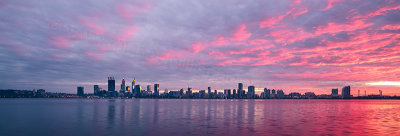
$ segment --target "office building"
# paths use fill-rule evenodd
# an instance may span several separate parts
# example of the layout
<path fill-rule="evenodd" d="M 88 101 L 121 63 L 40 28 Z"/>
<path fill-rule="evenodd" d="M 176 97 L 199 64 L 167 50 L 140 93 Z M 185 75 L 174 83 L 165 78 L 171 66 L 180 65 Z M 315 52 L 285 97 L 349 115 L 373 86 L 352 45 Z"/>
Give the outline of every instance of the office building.
<path fill-rule="evenodd" d="M 155 96 L 159 96 L 159 84 L 154 84 L 154 94 Z"/>
<path fill-rule="evenodd" d="M 248 98 L 254 98 L 255 94 L 255 86 L 248 86 Z"/>
<path fill-rule="evenodd" d="M 100 91 L 100 89 L 99 85 L 94 85 L 94 95 L 99 95 Z"/>
<path fill-rule="evenodd" d="M 346 86 L 342 88 L 342 97 L 345 98 L 350 98 L 351 97 L 350 88 L 351 90 L 350 86 Z"/>
<path fill-rule="evenodd" d="M 338 96 L 338 88 L 333 88 L 332 90 L 332 94 L 330 95 L 334 96 Z"/>
<path fill-rule="evenodd" d="M 108 77 L 108 91 L 111 92 L 115 91 L 115 81 L 114 77 Z"/>
<path fill-rule="evenodd" d="M 77 86 L 77 96 L 84 96 L 84 87 L 79 86 L 78 88 Z"/>
<path fill-rule="evenodd" d="M 131 88 L 133 92 L 135 85 L 135 76 L 134 79 L 131 84 L 131 87 L 133 88 Z"/>

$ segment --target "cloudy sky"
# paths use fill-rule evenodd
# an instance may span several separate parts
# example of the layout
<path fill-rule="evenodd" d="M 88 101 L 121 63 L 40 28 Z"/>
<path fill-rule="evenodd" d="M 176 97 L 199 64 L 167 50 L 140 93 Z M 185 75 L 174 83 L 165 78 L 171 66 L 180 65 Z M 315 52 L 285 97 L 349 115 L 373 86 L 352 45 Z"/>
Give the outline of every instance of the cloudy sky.
<path fill-rule="evenodd" d="M 400 0 L 266 0 L 262 1 L 224 0 L 164 0 L 150 1 L 116 0 L 0 0 L 0 89 L 34 89 L 43 88 L 51 92 L 61 92 L 76 93 L 76 86 L 84 86 L 86 92 L 92 93 L 94 83 L 106 88 L 107 76 L 116 77 L 118 87 L 123 77 L 130 83 L 136 76 L 137 83 L 143 85 L 159 83 L 161 90 L 185 88 L 189 86 L 195 89 L 205 89 L 210 86 L 214 89 L 237 88 L 237 83 L 243 82 L 245 86 L 254 85 L 258 88 L 269 88 L 284 89 L 286 93 L 294 91 L 300 92 L 314 91 L 318 94 L 330 93 L 330 88 L 340 88 L 345 85 L 352 85 L 352 95 L 357 95 L 357 90 L 365 91 L 369 94 L 378 93 L 379 88 L 387 95 L 400 95 Z"/>

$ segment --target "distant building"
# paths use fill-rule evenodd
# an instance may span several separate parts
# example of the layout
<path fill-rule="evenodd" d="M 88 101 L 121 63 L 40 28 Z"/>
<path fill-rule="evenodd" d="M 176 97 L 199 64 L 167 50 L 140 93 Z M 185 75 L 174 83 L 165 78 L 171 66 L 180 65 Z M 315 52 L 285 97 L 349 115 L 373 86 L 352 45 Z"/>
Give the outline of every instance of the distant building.
<path fill-rule="evenodd" d="M 141 91 L 141 86 L 139 85 L 135 85 L 133 93 L 135 94 L 135 97 L 140 97 Z"/>
<path fill-rule="evenodd" d="M 99 85 L 94 85 L 94 95 L 99 95 L 100 91 L 100 89 Z"/>
<path fill-rule="evenodd" d="M 346 86 L 342 88 L 342 97 L 345 98 L 350 98 L 351 97 L 350 88 L 351 90 L 350 86 Z"/>
<path fill-rule="evenodd" d="M 45 95 L 46 93 L 47 92 L 43 89 L 38 89 L 37 92 L 37 94 L 41 95 Z"/>
<path fill-rule="evenodd" d="M 120 93 L 125 93 L 125 88 L 126 90 L 125 85 L 125 79 L 122 79 L 121 88 Z"/>
<path fill-rule="evenodd" d="M 131 91 L 130 86 L 126 86 L 126 90 L 129 94 Z"/>
<path fill-rule="evenodd" d="M 131 87 L 132 91 L 133 91 L 135 87 L 135 77 L 131 84 L 131 86 L 132 88 Z"/>
<path fill-rule="evenodd" d="M 206 91 L 205 90 L 201 90 L 199 91 L 200 97 L 201 98 L 205 98 L 206 94 Z"/>
<path fill-rule="evenodd" d="M 316 96 L 314 92 L 307 92 L 303 95 L 307 98 L 316 98 Z"/>
<path fill-rule="evenodd" d="M 188 88 L 187 92 L 186 93 L 187 96 L 190 97 L 192 96 L 192 88 Z"/>
<path fill-rule="evenodd" d="M 84 87 L 79 86 L 78 88 L 77 86 L 77 96 L 84 96 Z"/>
<path fill-rule="evenodd" d="M 255 96 L 255 86 L 248 86 L 248 94 L 249 98 L 254 98 Z"/>
<path fill-rule="evenodd" d="M 159 96 L 159 84 L 154 84 L 154 92 L 155 96 Z"/>
<path fill-rule="evenodd" d="M 147 92 L 151 93 L 152 92 L 151 89 L 151 85 L 147 85 Z"/>
<path fill-rule="evenodd" d="M 297 92 L 291 92 L 291 94 L 290 92 L 288 96 L 293 99 L 297 99 L 301 98 L 301 94 Z"/>
<path fill-rule="evenodd" d="M 166 94 L 168 94 L 169 91 L 167 90 L 169 89 L 165 89 L 164 92 Z"/>
<path fill-rule="evenodd" d="M 270 98 L 271 91 L 269 90 L 271 89 L 264 88 L 264 98 Z"/>
<path fill-rule="evenodd" d="M 332 91 L 332 96 L 338 96 L 338 88 L 333 88 Z"/>
<path fill-rule="evenodd" d="M 180 96 L 183 96 L 184 92 L 184 89 L 182 87 L 179 92 L 180 92 Z"/>
<path fill-rule="evenodd" d="M 239 97 L 242 97 L 243 94 L 244 96 L 243 83 L 238 83 L 238 93 Z"/>
<path fill-rule="evenodd" d="M 114 77 L 108 77 L 108 91 L 112 91 L 111 92 L 115 91 L 115 81 Z"/>
<path fill-rule="evenodd" d="M 284 98 L 285 94 L 284 94 L 283 90 L 277 90 L 277 95 L 276 93 L 277 98 Z"/>

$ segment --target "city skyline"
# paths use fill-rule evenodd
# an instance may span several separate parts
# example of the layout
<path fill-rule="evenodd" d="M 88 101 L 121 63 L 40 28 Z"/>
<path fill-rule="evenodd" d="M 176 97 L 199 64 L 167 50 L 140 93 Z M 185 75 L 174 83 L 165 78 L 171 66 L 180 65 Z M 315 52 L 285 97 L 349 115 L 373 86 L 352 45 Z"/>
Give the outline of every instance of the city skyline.
<path fill-rule="evenodd" d="M 400 1 L 391 0 L 381 1 L 368 0 L 364 1 L 326 0 L 288 0 L 252 1 L 218 1 L 211 3 L 204 1 L 113 1 L 86 0 L 82 1 L 56 1 L 40 2 L 35 1 L 8 1 L 0 2 L 0 30 L 0 76 L 0 89 L 44 89 L 49 92 L 76 93 L 76 88 L 81 86 L 88 90 L 93 90 L 95 83 L 102 88 L 106 88 L 104 77 L 115 77 L 114 86 L 118 92 L 123 79 L 127 80 L 124 87 L 131 86 L 134 76 L 142 88 L 154 89 L 154 84 L 158 84 L 162 93 L 164 89 L 175 90 L 189 86 L 195 91 L 202 90 L 208 91 L 209 86 L 220 91 L 236 88 L 236 83 L 244 83 L 244 89 L 251 85 L 255 85 L 255 92 L 259 93 L 264 87 L 281 89 L 290 92 L 314 92 L 318 94 L 329 94 L 333 88 L 340 88 L 344 86 L 351 86 L 351 95 L 357 95 L 357 90 L 371 94 L 378 94 L 381 89 L 384 95 L 400 95 L 400 11 Z"/>

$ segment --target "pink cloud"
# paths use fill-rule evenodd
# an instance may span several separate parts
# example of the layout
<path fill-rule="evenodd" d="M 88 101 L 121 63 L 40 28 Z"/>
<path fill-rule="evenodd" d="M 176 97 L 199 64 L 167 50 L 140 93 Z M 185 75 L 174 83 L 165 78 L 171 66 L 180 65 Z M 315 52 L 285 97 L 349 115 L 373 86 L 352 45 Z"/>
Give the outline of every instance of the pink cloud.
<path fill-rule="evenodd" d="M 332 8 L 334 5 L 334 4 L 338 4 L 336 3 L 343 1 L 341 0 L 327 0 L 327 6 L 323 9 L 321 10 L 325 11 L 323 10 L 328 10 Z"/>
<path fill-rule="evenodd" d="M 85 26 L 90 28 L 94 34 L 99 35 L 103 35 L 105 31 L 102 27 L 98 26 L 95 22 L 88 19 L 80 19 L 81 23 Z"/>
<path fill-rule="evenodd" d="M 260 22 L 260 23 L 259 27 L 262 28 L 271 27 L 276 24 L 282 20 L 288 15 L 292 13 L 295 9 L 296 8 L 292 8 L 292 9 L 288 11 L 283 15 L 278 16 L 274 17 L 271 17 L 264 20 Z"/>
<path fill-rule="evenodd" d="M 71 42 L 67 39 L 63 37 L 59 36 L 51 36 L 50 39 L 50 44 L 55 46 L 56 48 L 61 49 L 66 49 L 70 47 L 69 42 Z"/>
<path fill-rule="evenodd" d="M 238 30 L 234 33 L 232 39 L 235 41 L 243 41 L 249 39 L 252 34 L 250 32 L 246 31 L 246 25 L 244 24 L 242 24 Z"/>
<path fill-rule="evenodd" d="M 339 32 L 346 31 L 354 31 L 356 30 L 365 28 L 373 24 L 371 23 L 367 23 L 363 20 L 357 20 L 353 21 L 349 22 L 351 23 L 341 24 L 334 23 L 332 22 L 325 26 L 320 26 L 316 27 L 316 29 L 315 34 L 319 35 L 327 33 L 332 34 Z"/>
<path fill-rule="evenodd" d="M 310 10 L 306 9 L 303 9 L 305 10 L 302 10 L 295 12 L 292 13 L 292 16 L 295 18 L 300 15 L 302 15 L 308 12 Z"/>
<path fill-rule="evenodd" d="M 217 36 L 219 37 L 215 40 L 210 42 L 212 43 L 210 44 L 216 45 L 220 45 L 220 46 L 229 44 L 229 41 L 225 38 L 221 36 Z"/>
<path fill-rule="evenodd" d="M 118 13 L 126 20 L 132 19 L 130 18 L 134 15 L 137 14 L 138 11 L 134 8 L 124 4 L 119 4 L 117 5 Z"/>
<path fill-rule="evenodd" d="M 115 37 L 115 41 L 120 42 L 122 42 L 132 39 L 133 35 L 134 37 L 134 32 L 137 30 L 135 26 L 129 26 L 125 27 L 122 33 L 116 38 Z"/>
<path fill-rule="evenodd" d="M 194 53 L 198 53 L 203 50 L 207 48 L 207 45 L 202 43 L 195 43 L 193 44 L 192 45 L 192 49 Z"/>

